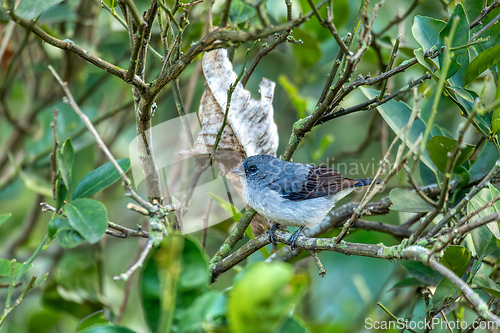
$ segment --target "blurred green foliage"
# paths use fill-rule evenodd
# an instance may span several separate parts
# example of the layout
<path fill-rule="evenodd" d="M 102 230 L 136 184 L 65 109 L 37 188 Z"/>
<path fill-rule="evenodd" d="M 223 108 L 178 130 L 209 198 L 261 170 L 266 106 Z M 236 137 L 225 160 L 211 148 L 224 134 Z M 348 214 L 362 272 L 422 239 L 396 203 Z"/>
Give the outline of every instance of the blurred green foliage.
<path fill-rule="evenodd" d="M 10 307 L 35 275 L 34 287 L 1 323 L 5 332 L 302 332 L 363 331 L 365 319 L 388 320 L 387 314 L 376 306 L 378 300 L 398 316 L 422 321 L 430 311 L 439 312 L 445 305 L 456 304 L 448 316 L 471 323 L 478 315 L 463 302 L 454 302 L 461 295 L 455 284 L 419 262 L 391 261 L 323 252 L 318 255 L 329 274 L 321 279 L 312 260 L 263 263 L 273 247 L 269 245 L 212 282 L 208 258 L 217 251 L 233 225 L 232 218 L 209 229 L 205 240 L 202 231 L 189 236 L 170 235 L 151 253 L 142 270 L 125 283 L 111 279 L 135 262 L 144 243 L 132 237 L 123 239 L 105 236 L 108 220 L 132 229 L 148 228 L 146 219 L 128 209 L 119 175 L 95 144 L 79 117 L 61 100 L 64 94 L 46 67 L 52 64 L 68 84 L 81 108 L 94 124 L 126 173 L 130 168 L 128 145 L 137 136 L 131 86 L 71 53 L 56 49 L 10 20 L 2 5 L 0 13 L 0 239 L 2 255 L 0 262 L 0 303 Z M 314 128 L 302 142 L 293 159 L 303 163 L 327 163 L 349 177 L 372 177 L 392 140 L 398 136 L 411 149 L 425 131 L 428 135 L 418 166 L 417 180 L 420 185 L 441 182 L 447 171 L 449 153 L 455 149 L 461 124 L 479 105 L 483 112 L 473 113 L 474 126 L 468 133 L 452 174 L 461 187 L 480 180 L 491 170 L 499 156 L 496 136 L 500 128 L 500 108 L 485 110 L 499 99 L 498 71 L 500 30 L 496 25 L 486 31 L 490 39 L 469 46 L 470 38 L 499 13 L 498 7 L 471 30 L 469 24 L 481 14 L 483 1 L 420 1 L 410 14 L 375 38 L 352 77 L 377 75 L 385 71 L 395 39 L 401 34 L 401 44 L 393 68 L 417 57 L 418 63 L 388 80 L 389 94 L 430 71 L 433 78 L 416 88 L 423 96 L 413 126 L 405 131 L 415 104 L 411 90 L 378 107 L 340 117 Z M 292 31 L 291 38 L 262 59 L 245 87 L 255 96 L 263 76 L 277 83 L 273 105 L 280 138 L 279 152 L 283 151 L 295 122 L 313 113 L 340 46 L 315 17 Z M 32 21 L 47 33 L 63 40 L 69 39 L 106 61 L 122 68 L 129 67 L 130 43 L 127 31 L 98 1 L 59 0 L 51 1 L 21 0 L 14 13 Z M 472 231 L 461 244 L 447 247 L 440 262 L 468 282 L 485 300 L 500 297 L 498 263 L 498 223 L 494 222 Z M 229 24 L 234 30 L 255 32 L 265 22 L 276 25 L 286 22 L 286 1 L 259 1 L 233 0 L 229 12 Z M 433 206 L 409 190 L 404 170 L 390 181 L 387 190 L 375 198 L 390 195 L 394 203 L 389 214 L 365 219 L 399 226 L 411 218 L 410 213 L 431 211 Z M 187 114 L 197 112 L 204 86 L 199 57 L 178 77 Z M 194 5 L 179 50 L 185 52 L 206 33 L 208 1 Z M 333 22 L 342 37 L 353 29 L 361 1 L 331 1 Z M 405 1 L 387 0 L 373 22 L 373 32 L 378 33 L 411 5 Z M 170 84 L 159 94 L 153 124 L 159 124 L 178 116 Z M 348 241 L 369 244 L 397 245 L 402 239 L 383 233 L 358 229 L 350 233 Z M 355 89 L 338 105 L 345 109 L 380 95 L 380 86 Z M 498 190 L 491 185 L 481 191 L 465 206 L 469 215 L 498 195 Z M 437 50 L 447 43 L 454 15 L 459 17 L 449 59 L 442 53 L 434 59 L 424 58 L 425 51 Z M 163 64 L 154 56 L 147 57 L 146 81 L 156 78 Z M 235 72 L 241 67 L 249 44 L 233 45 Z M 294 18 L 311 10 L 307 0 L 292 1 Z M 154 23 L 151 48 L 162 50 L 159 26 Z M 437 89 L 444 62 L 452 60 L 442 92 Z M 217 1 L 213 9 L 213 22 L 218 25 L 225 3 Z M 250 59 L 264 46 L 275 41 L 274 35 L 260 41 Z M 214 197 L 214 207 L 228 211 L 234 207 Z M 466 194 L 459 191 L 445 203 L 448 209 Z M 147 10 L 151 1 L 135 0 L 139 14 Z M 477 219 L 499 211 L 497 203 L 477 215 Z M 435 291 L 431 301 L 418 296 L 428 286 Z M 41 212 L 40 202 L 48 202 L 56 212 Z M 121 17 L 117 1 L 103 1 Z M 355 49 L 360 41 L 356 35 L 351 43 Z M 175 1 L 164 1 L 166 7 L 173 8 Z M 318 11 L 327 18 L 326 5 Z M 370 3 L 368 13 L 373 13 L 375 4 Z M 60 144 L 54 149 L 54 137 Z M 336 230 L 324 236 L 334 237 Z M 360 201 L 359 195 L 348 200 Z"/>

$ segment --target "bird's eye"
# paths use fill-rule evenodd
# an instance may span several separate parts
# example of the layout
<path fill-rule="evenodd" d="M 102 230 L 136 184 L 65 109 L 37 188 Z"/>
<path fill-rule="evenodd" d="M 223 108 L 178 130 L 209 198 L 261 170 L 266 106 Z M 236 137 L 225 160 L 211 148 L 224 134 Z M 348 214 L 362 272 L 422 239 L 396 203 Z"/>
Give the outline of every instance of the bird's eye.
<path fill-rule="evenodd" d="M 249 173 L 253 173 L 252 174 L 256 172 L 257 171 L 257 167 L 253 165 L 248 168 Z"/>

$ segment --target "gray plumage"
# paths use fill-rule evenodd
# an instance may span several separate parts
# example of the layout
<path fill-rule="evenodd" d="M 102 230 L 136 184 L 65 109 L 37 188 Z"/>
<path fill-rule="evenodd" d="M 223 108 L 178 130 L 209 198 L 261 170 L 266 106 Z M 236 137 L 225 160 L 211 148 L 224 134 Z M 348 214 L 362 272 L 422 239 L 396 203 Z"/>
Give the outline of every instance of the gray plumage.
<path fill-rule="evenodd" d="M 329 211 L 334 207 L 335 203 L 353 191 L 355 187 L 369 185 L 373 179 L 351 179 L 341 176 L 339 172 L 328 168 L 284 161 L 269 155 L 256 155 L 247 158 L 239 168 L 232 171 L 240 176 L 243 187 L 242 195 L 248 205 L 255 209 L 258 213 L 272 221 L 283 225 L 299 227 L 311 227 L 323 220 Z"/>

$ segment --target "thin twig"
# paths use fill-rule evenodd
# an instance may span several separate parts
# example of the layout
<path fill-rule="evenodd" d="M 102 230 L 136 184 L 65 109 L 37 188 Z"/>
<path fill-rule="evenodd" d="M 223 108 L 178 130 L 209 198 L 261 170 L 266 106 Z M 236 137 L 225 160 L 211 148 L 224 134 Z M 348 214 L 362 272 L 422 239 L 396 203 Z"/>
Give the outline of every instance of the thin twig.
<path fill-rule="evenodd" d="M 319 274 L 322 278 L 326 275 L 327 271 L 324 267 L 319 258 L 316 251 L 310 250 L 309 251 L 309 252 L 314 261 L 318 268 Z"/>
<path fill-rule="evenodd" d="M 417 79 L 410 81 L 407 85 L 380 100 L 378 96 L 365 102 L 359 104 L 346 109 L 341 109 L 333 113 L 328 114 L 324 116 L 318 121 L 317 125 L 322 124 L 333 119 L 358 111 L 371 110 L 385 103 L 406 92 L 416 86 L 420 85 L 423 81 L 431 78 L 431 74 L 427 73 Z"/>
<path fill-rule="evenodd" d="M 332 86 L 333 82 L 344 57 L 345 57 L 345 53 L 341 50 L 339 50 L 336 59 L 335 59 L 330 72 L 327 77 L 326 83 L 325 84 L 321 95 L 318 100 L 317 104 L 318 106 L 323 102 L 326 97 L 328 92 Z M 350 35 L 346 37 L 349 42 L 350 39 Z"/>
<path fill-rule="evenodd" d="M 131 236 L 136 237 L 149 238 L 149 234 L 147 231 L 130 229 L 110 221 L 108 221 L 108 227 L 120 231 L 123 236 L 123 237 L 120 238 L 125 238 Z"/>
<path fill-rule="evenodd" d="M 404 14 L 400 15 L 398 15 L 391 20 L 381 31 L 377 33 L 373 32 L 374 38 L 378 38 L 395 25 L 398 24 L 411 14 L 411 13 L 421 2 L 421 0 L 413 0 L 412 4 L 410 6 Z"/>
<path fill-rule="evenodd" d="M 272 50 L 274 50 L 277 46 L 286 41 L 292 30 L 287 30 L 278 36 L 272 44 L 261 49 L 257 55 L 247 71 L 246 70 L 241 80 L 241 84 L 242 84 L 244 88 L 245 86 L 248 81 L 248 80 L 262 58 L 269 54 Z"/>
<path fill-rule="evenodd" d="M 326 19 L 322 19 L 322 18 L 318 10 L 318 9 L 314 3 L 313 0 L 308 0 L 308 2 L 311 8 L 318 20 L 321 25 L 326 28 L 329 29 L 332 35 L 336 41 L 343 53 L 348 57 L 352 56 L 352 53 L 342 39 L 339 34 L 334 24 L 333 25 L 333 20 L 330 16 Z"/>
<path fill-rule="evenodd" d="M 213 198 L 209 196 L 208 201 L 207 208 L 205 216 L 203 219 L 203 225 L 202 244 L 202 248 L 205 249 L 207 232 L 209 216 L 210 216 L 211 206 L 212 206 Z"/>
<path fill-rule="evenodd" d="M 312 11 L 302 16 L 298 17 L 290 21 L 277 25 L 272 25 L 254 32 L 236 31 L 222 28 L 218 28 L 204 36 L 199 42 L 195 43 L 176 61 L 163 72 L 159 76 L 152 84 L 151 90 L 151 94 L 156 95 L 171 81 L 179 76 L 183 71 L 200 53 L 214 49 L 228 46 L 231 43 L 240 43 L 253 41 L 267 37 L 276 33 L 285 31 L 301 25 L 308 20 L 313 15 Z M 325 5 L 330 0 L 322 0 L 318 6 L 318 8 Z"/>
<path fill-rule="evenodd" d="M 498 15 L 494 17 L 491 21 L 478 31 L 471 36 L 470 41 L 473 41 L 480 35 L 485 31 L 495 24 L 497 23 L 497 22 L 500 18 L 500 12 Z"/>
<path fill-rule="evenodd" d="M 58 108 L 54 108 L 53 119 L 53 123 L 52 121 L 51 126 L 53 133 L 53 142 L 54 140 L 53 150 L 50 156 L 51 166 L 52 191 L 53 195 L 53 199 L 56 200 L 56 180 L 57 176 L 56 155 L 59 143 L 57 139 L 56 128 L 57 130 L 57 124 Z"/>
<path fill-rule="evenodd" d="M 137 202 L 143 207 L 147 209 L 151 212 L 155 212 L 156 208 L 145 200 L 134 191 L 131 186 L 131 181 L 116 160 L 110 151 L 85 113 L 79 107 L 74 99 L 72 94 L 67 85 L 61 78 L 52 66 L 49 65 L 48 67 L 63 89 L 68 99 L 68 103 L 83 121 L 101 149 L 113 165 L 120 175 L 123 181 L 126 192 Z"/>
<path fill-rule="evenodd" d="M 490 311 L 488 306 L 479 295 L 474 292 L 470 286 L 448 268 L 432 257 L 432 253 L 424 247 L 418 246 L 411 246 L 403 250 L 403 259 L 416 260 L 422 262 L 448 279 L 457 287 L 472 304 L 476 312 L 482 317 L 496 323 L 497 326 L 500 326 L 500 318 L 498 317 Z"/>
<path fill-rule="evenodd" d="M 377 304 L 380 308 L 390 316 L 394 321 L 399 323 L 399 318 L 398 318 L 390 311 L 379 301 L 378 300 Z M 418 333 L 418 332 L 414 330 L 407 326 L 406 322 L 405 324 L 405 329 L 413 333 Z"/>
<path fill-rule="evenodd" d="M 226 27 L 227 23 L 228 25 L 229 13 L 232 0 L 225 0 L 224 6 L 222 12 L 221 20 L 219 24 L 219 27 L 222 28 Z"/>
<path fill-rule="evenodd" d="M 26 295 L 35 285 L 35 284 L 37 277 L 36 275 L 33 275 L 27 284 L 25 288 L 18 297 L 15 302 L 14 302 L 11 306 L 9 301 L 9 306 L 6 306 L 2 315 L 0 318 L 0 326 L 4 321 L 9 314 L 21 303 Z M 14 284 L 11 285 L 14 286 Z"/>
<path fill-rule="evenodd" d="M 500 1 L 496 0 L 494 0 L 490 5 L 482 10 L 479 16 L 470 23 L 470 29 L 471 29 L 478 25 L 482 25 L 482 24 L 481 20 L 485 17 L 492 11 L 496 8 L 499 7 L 500 7 Z"/>
<path fill-rule="evenodd" d="M 396 59 L 401 39 L 401 35 L 399 35 L 394 44 L 390 59 L 388 64 L 386 70 L 387 71 L 391 70 L 395 59 Z M 383 81 L 382 86 L 380 90 L 380 94 L 378 98 L 380 101 L 384 98 L 386 90 L 388 79 L 387 77 L 387 79 Z"/>
<path fill-rule="evenodd" d="M 245 72 L 246 68 L 245 68 L 248 61 L 250 55 L 255 46 L 256 46 L 257 42 L 256 42 L 246 51 L 246 57 L 240 72 L 234 82 L 230 84 L 227 94 L 226 109 L 224 115 L 223 121 L 220 128 L 217 133 L 210 158 L 210 165 L 212 165 L 213 158 L 216 156 L 217 149 L 220 142 L 222 138 L 222 134 L 228 122 L 228 117 L 230 109 L 231 104 L 232 96 L 242 77 Z"/>
<path fill-rule="evenodd" d="M 125 81 L 127 81 L 127 71 L 96 56 L 79 46 L 69 39 L 63 40 L 54 37 L 39 27 L 32 21 L 23 19 L 15 15 L 11 7 L 5 10 L 11 19 L 26 29 L 31 31 L 47 43 L 60 49 L 69 51 L 84 59 L 107 72 L 116 76 Z M 137 76 L 133 78 L 131 83 L 136 87 L 142 91 L 146 89 L 146 84 Z"/>
<path fill-rule="evenodd" d="M 132 275 L 136 270 L 143 266 L 144 263 L 148 255 L 152 249 L 154 244 L 154 240 L 153 238 L 149 238 L 149 239 L 141 254 L 138 259 L 126 272 L 119 275 L 113 277 L 113 280 L 117 281 L 119 280 L 123 281 L 127 281 Z"/>
<path fill-rule="evenodd" d="M 497 174 L 500 170 L 500 159 L 498 159 L 494 166 L 490 171 L 481 181 L 478 185 L 474 186 L 470 192 L 456 205 L 446 213 L 446 214 L 427 235 L 429 237 L 433 236 L 443 227 L 451 220 L 451 218 L 460 212 L 467 203 L 483 188 L 487 186 L 491 178 Z"/>

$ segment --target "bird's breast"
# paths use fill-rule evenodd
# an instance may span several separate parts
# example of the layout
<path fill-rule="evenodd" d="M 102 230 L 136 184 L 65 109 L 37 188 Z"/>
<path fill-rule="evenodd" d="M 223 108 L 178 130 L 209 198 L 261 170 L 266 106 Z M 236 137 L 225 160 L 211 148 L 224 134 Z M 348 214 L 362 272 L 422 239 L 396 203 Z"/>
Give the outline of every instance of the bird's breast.
<path fill-rule="evenodd" d="M 334 205 L 334 201 L 330 196 L 298 201 L 293 201 L 285 199 L 277 192 L 269 189 L 265 190 L 259 189 L 250 189 L 246 186 L 243 186 L 242 194 L 248 205 L 254 209 L 260 214 L 273 222 L 279 223 L 285 225 L 299 227 L 301 226 L 310 227 L 322 221 Z"/>

